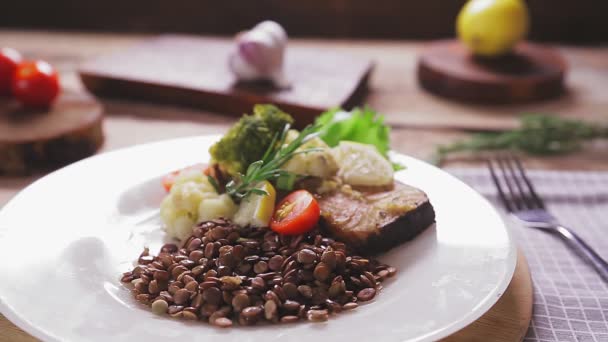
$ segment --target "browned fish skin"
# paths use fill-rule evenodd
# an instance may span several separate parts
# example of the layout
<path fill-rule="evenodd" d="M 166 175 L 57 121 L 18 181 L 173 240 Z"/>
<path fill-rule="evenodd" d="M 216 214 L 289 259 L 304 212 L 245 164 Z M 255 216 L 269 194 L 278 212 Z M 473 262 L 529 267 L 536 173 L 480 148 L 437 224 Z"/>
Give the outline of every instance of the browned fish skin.
<path fill-rule="evenodd" d="M 347 186 L 342 186 L 338 190 L 319 196 L 318 200 L 321 209 L 322 225 L 335 236 L 362 252 L 368 254 L 373 254 L 385 251 L 399 244 L 412 239 L 435 222 L 435 212 L 425 192 L 411 186 L 396 182 L 393 186 L 373 189 L 369 188 L 351 189 Z"/>

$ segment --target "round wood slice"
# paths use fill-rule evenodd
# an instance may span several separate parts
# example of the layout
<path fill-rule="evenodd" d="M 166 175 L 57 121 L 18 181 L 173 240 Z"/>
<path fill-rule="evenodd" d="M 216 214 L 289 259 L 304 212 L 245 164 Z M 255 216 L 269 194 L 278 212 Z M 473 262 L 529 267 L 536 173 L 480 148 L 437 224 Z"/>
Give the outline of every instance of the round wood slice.
<path fill-rule="evenodd" d="M 525 102 L 545 99 L 557 96 L 564 91 L 564 78 L 567 68 L 566 62 L 557 51 L 551 48 L 531 43 L 525 42 L 518 44 L 512 53 L 497 58 L 479 57 L 472 55 L 464 45 L 455 40 L 445 40 L 432 43 L 424 50 L 419 59 L 418 68 L 418 78 L 421 85 L 426 89 L 438 95 L 471 102 L 490 103 L 512 103 Z"/>
<path fill-rule="evenodd" d="M 521 250 L 519 250 L 517 264 L 511 282 L 496 304 L 487 312 L 477 320 L 465 328 L 442 340 L 442 342 L 484 342 L 488 341 L 497 342 L 501 342 L 522 341 L 527 332 L 532 317 L 533 301 L 533 287 L 529 268 L 525 257 Z"/>
<path fill-rule="evenodd" d="M 102 123 L 103 119 L 103 113 L 102 106 L 93 99 L 83 94 L 63 93 L 50 109 L 33 110 L 24 108 L 14 101 L 6 98 L 0 99 L 0 174 L 23 175 L 39 170 L 47 170 L 68 164 L 94 154 L 103 143 Z"/>

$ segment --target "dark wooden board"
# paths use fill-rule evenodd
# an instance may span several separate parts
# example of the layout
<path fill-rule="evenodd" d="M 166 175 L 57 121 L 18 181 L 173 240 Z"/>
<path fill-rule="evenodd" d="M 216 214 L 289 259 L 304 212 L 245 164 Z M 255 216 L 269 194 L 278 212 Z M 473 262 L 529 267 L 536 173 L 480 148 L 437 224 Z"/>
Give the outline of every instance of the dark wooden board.
<path fill-rule="evenodd" d="M 103 114 L 102 106 L 98 102 L 86 95 L 74 93 L 63 93 L 50 109 L 25 109 L 13 100 L 4 98 L 0 99 L 0 174 L 25 175 L 40 170 L 46 170 L 73 162 L 91 155 L 95 153 L 103 143 L 103 134 L 102 130 Z"/>
<path fill-rule="evenodd" d="M 365 92 L 372 65 L 370 60 L 333 52 L 328 49 L 322 50 L 298 46 L 287 48 L 285 72 L 294 85 L 289 89 L 278 90 L 264 84 L 250 85 L 238 84 L 227 67 L 227 60 L 234 43 L 229 40 L 169 35 L 146 41 L 128 49 L 94 59 L 81 65 L 78 70 L 84 85 L 92 92 L 101 96 L 133 97 L 147 100 L 192 105 L 226 114 L 239 115 L 250 111 L 255 103 L 274 103 L 293 115 L 300 126 L 311 122 L 316 115 L 329 108 L 338 106 L 349 107 L 359 104 Z"/>
<path fill-rule="evenodd" d="M 482 58 L 473 56 L 464 45 L 455 40 L 445 40 L 429 44 L 419 57 L 418 70 L 418 80 L 423 87 L 433 93 L 450 98 L 479 103 L 515 103 L 541 100 L 556 97 L 563 93 L 564 87 L 564 79 L 567 68 L 566 63 L 559 53 L 554 49 L 540 45 L 525 42 L 518 44 L 511 54 L 495 58 Z"/>

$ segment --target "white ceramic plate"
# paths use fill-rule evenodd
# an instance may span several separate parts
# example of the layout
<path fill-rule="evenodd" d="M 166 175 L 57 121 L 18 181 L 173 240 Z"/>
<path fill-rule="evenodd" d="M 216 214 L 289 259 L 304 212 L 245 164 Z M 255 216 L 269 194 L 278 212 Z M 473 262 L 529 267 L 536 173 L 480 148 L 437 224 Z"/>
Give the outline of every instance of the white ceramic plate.
<path fill-rule="evenodd" d="M 488 202 L 466 185 L 443 171 L 413 158 L 395 155 L 408 168 L 395 175 L 400 181 L 416 186 L 427 192 L 436 211 L 437 223 L 411 242 L 404 244 L 381 256 L 379 260 L 398 267 L 398 275 L 389 281 L 376 299 L 354 311 L 332 317 L 327 323 L 305 323 L 244 328 L 236 326 L 225 331 L 199 322 L 189 323 L 155 315 L 137 303 L 119 281 L 121 273 L 130 268 L 145 245 L 156 254 L 165 237 L 159 227 L 158 208 L 163 192 L 159 182 L 161 175 L 177 168 L 208 160 L 208 148 L 217 135 L 175 140 L 139 146 L 101 155 L 76 163 L 39 180 L 24 190 L 2 209 L 0 216 L 0 309 L 5 316 L 27 332 L 44 340 L 79 341 L 163 341 L 179 339 L 183 341 L 221 341 L 226 342 L 269 341 L 430 341 L 449 335 L 477 319 L 496 302 L 508 285 L 515 267 L 516 255 L 512 238 L 501 219 Z"/>

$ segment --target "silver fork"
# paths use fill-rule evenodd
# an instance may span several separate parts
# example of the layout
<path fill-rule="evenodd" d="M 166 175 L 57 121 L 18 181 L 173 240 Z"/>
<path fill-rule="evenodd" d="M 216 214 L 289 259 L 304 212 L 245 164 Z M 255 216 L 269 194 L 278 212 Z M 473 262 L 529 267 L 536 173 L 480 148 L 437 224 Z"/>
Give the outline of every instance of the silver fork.
<path fill-rule="evenodd" d="M 590 262 L 604 280 L 608 282 L 608 263 L 584 241 L 570 229 L 562 225 L 546 208 L 544 202 L 535 190 L 524 169 L 519 159 L 512 155 L 500 155 L 492 160 L 488 160 L 488 167 L 500 198 L 506 210 L 525 226 L 542 229 L 559 235 L 576 253 Z"/>

